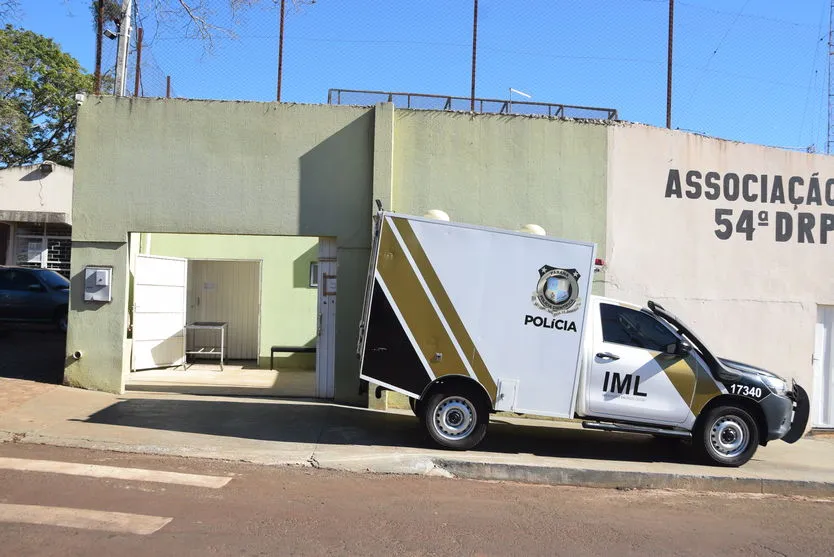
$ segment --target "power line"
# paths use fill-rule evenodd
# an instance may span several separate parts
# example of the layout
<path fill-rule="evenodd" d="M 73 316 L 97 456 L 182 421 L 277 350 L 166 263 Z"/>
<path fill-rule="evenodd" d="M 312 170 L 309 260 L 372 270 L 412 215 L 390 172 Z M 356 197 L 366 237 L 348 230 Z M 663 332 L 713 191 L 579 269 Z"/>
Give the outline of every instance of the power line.
<path fill-rule="evenodd" d="M 818 61 L 820 46 L 827 36 L 822 33 L 825 16 L 825 7 L 823 3 L 818 26 L 818 35 L 820 37 L 816 44 L 809 82 L 809 85 L 806 94 L 806 98 L 799 130 L 799 139 L 801 142 L 806 117 L 811 97 L 811 93 L 816 90 L 816 86 L 818 75 Z M 814 140 L 816 141 L 816 130 L 813 131 Z"/>
<path fill-rule="evenodd" d="M 745 0 L 745 1 L 740 10 L 736 13 L 734 18 L 719 41 L 717 45 L 708 59 L 703 72 L 705 73 L 726 39 L 740 17 L 746 8 L 750 1 L 751 0 Z M 691 106 L 693 100 L 703 79 L 699 79 L 698 79 L 691 93 L 687 102 L 687 109 Z M 703 78 L 703 73 L 701 77 Z"/>

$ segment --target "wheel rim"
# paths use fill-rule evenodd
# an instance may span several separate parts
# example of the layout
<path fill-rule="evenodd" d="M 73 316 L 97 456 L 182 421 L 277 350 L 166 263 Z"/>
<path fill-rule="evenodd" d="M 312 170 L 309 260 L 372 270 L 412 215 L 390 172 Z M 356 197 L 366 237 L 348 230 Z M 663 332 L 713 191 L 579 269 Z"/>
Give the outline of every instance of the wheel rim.
<path fill-rule="evenodd" d="M 477 413 L 472 403 L 464 398 L 456 396 L 444 398 L 437 406 L 434 413 L 434 423 L 436 432 L 445 439 L 453 441 L 463 439 L 471 434 L 477 422 Z"/>
<path fill-rule="evenodd" d="M 745 451 L 749 442 L 750 433 L 747 424 L 741 419 L 735 416 L 724 416 L 715 421 L 711 429 L 710 435 L 712 448 L 721 456 L 729 458 L 736 457 Z"/>

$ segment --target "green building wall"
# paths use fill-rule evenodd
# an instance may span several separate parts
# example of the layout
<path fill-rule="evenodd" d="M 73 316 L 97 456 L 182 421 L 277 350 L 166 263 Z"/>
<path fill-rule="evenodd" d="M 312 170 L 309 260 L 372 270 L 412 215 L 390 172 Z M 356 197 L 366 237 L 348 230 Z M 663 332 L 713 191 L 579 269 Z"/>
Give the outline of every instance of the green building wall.
<path fill-rule="evenodd" d="M 404 213 L 421 215 L 432 208 L 447 211 L 453 221 L 517 230 L 530 223 L 542 226 L 550 236 L 598 243 L 598 253 L 604 254 L 606 249 L 606 222 L 608 127 L 604 123 L 565 121 L 535 117 L 488 114 L 481 115 L 415 110 L 397 110 L 395 114 L 393 166 L 393 208 Z M 595 293 L 602 294 L 604 274 L 598 273 L 594 278 Z"/>
<path fill-rule="evenodd" d="M 338 249 L 338 306 L 336 324 L 336 399 L 345 402 L 367 402 L 358 390 L 358 364 L 355 349 L 369 255 L 373 199 L 380 199 L 386 209 L 421 215 L 431 209 L 444 209 L 455 221 L 517 229 L 531 222 L 545 227 L 547 234 L 597 242 L 605 250 L 608 134 L 604 125 L 529 117 L 398 110 L 385 103 L 372 108 L 314 105 L 89 97 L 79 111 L 76 150 L 72 275 L 73 284 L 67 351 L 84 350 L 82 360 L 68 360 L 65 377 L 70 385 L 122 393 L 129 366 L 129 344 L 126 340 L 128 255 L 126 242 L 130 233 L 187 234 L 335 237 Z M 109 305 L 84 304 L 80 277 L 85 265 L 113 265 L 115 298 Z"/>

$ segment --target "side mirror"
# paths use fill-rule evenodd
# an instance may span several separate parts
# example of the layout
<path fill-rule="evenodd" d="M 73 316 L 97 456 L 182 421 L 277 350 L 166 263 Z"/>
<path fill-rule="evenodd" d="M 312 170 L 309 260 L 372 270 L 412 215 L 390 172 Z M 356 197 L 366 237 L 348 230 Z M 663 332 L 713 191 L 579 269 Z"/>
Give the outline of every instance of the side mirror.
<path fill-rule="evenodd" d="M 665 354 L 672 355 L 685 356 L 689 354 L 692 348 L 691 344 L 685 340 L 681 340 L 675 343 L 670 344 L 666 347 Z"/>

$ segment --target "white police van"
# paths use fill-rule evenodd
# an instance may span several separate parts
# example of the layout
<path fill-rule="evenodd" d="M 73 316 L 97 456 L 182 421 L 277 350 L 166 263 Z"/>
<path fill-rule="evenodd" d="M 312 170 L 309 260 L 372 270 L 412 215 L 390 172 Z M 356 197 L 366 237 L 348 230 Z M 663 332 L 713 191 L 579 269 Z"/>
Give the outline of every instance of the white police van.
<path fill-rule="evenodd" d="M 768 371 L 715 356 L 688 326 L 653 301 L 645 307 L 589 295 L 591 279 L 597 263 L 595 245 L 379 211 L 375 220 L 375 233 L 358 344 L 361 380 L 407 395 L 432 440 L 450 450 L 474 448 L 486 434 L 490 413 L 498 411 L 566 418 L 582 418 L 586 428 L 689 439 L 709 462 L 736 467 L 750 460 L 759 445 L 778 439 L 793 443 L 803 435 L 810 410 L 806 391 Z"/>

